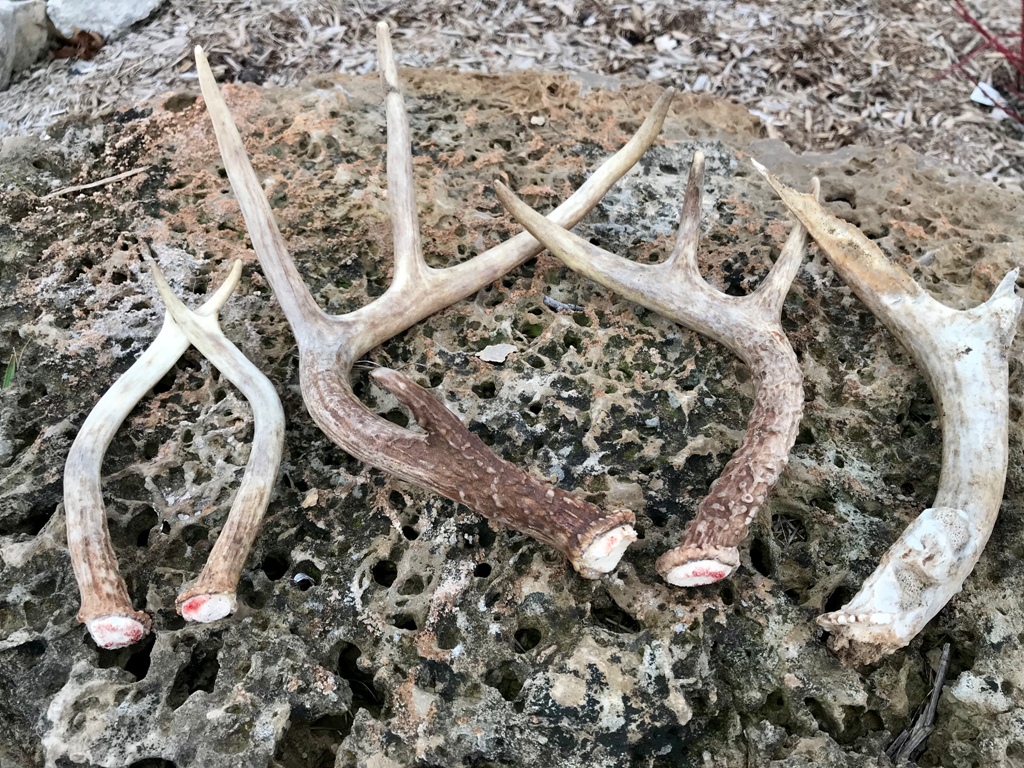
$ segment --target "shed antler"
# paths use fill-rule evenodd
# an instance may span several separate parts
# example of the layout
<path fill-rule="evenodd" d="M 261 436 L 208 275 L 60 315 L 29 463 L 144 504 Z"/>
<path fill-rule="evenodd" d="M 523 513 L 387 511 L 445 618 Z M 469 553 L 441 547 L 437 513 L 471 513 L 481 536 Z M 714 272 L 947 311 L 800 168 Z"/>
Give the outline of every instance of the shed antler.
<path fill-rule="evenodd" d="M 250 404 L 253 414 L 253 440 L 247 465 L 227 519 L 196 583 L 180 594 L 176 601 L 177 610 L 186 620 L 212 622 L 232 614 L 236 607 L 236 591 L 241 572 L 257 535 L 275 484 L 283 451 L 285 423 L 283 407 L 272 383 L 223 333 L 216 313 L 206 314 L 189 310 L 174 294 L 156 263 L 150 260 L 151 270 L 168 313 L 187 338 L 242 394 Z"/>
<path fill-rule="evenodd" d="M 101 648 L 119 648 L 139 641 L 151 630 L 150 617 L 133 607 L 112 548 L 101 488 L 101 466 L 106 450 L 121 424 L 137 403 L 173 366 L 191 342 L 242 391 L 253 407 L 255 424 L 253 445 L 247 467 L 224 528 L 195 587 L 183 594 L 178 601 L 180 613 L 189 620 L 214 621 L 234 611 L 237 581 L 267 505 L 283 448 L 283 411 L 272 385 L 222 334 L 216 316 L 238 283 L 242 266 L 237 260 L 224 283 L 200 309 L 191 313 L 174 296 L 154 264 L 154 276 L 168 308 L 161 331 L 140 358 L 107 391 L 87 417 L 70 450 L 65 468 L 64 492 L 68 545 L 82 601 L 78 617 Z"/>
<path fill-rule="evenodd" d="M 395 261 L 392 283 L 381 297 L 360 309 L 343 316 L 329 316 L 317 306 L 292 261 L 201 49 L 195 50 L 200 80 L 229 179 L 240 204 L 256 253 L 298 341 L 303 398 L 314 421 L 339 446 L 361 460 L 466 505 L 494 521 L 523 532 L 562 551 L 581 575 L 593 578 L 612 569 L 634 537 L 634 515 L 626 509 L 607 513 L 561 490 L 547 485 L 497 457 L 436 399 L 399 373 L 379 367 L 370 376 L 409 408 L 427 434 L 406 431 L 369 411 L 353 393 L 349 380 L 351 365 L 369 350 L 435 312 L 479 290 L 543 249 L 528 235 L 520 235 L 464 263 L 438 270 L 426 266 L 420 245 L 408 119 L 401 94 L 387 24 L 377 25 L 378 46 L 388 125 L 387 172 Z M 657 136 L 669 108 L 672 91 L 666 91 L 634 137 L 551 215 L 560 223 L 570 225 L 580 220 L 636 161 Z"/>
<path fill-rule="evenodd" d="M 970 310 L 956 311 L 931 298 L 904 270 L 888 261 L 879 248 L 854 226 L 830 214 L 814 199 L 787 188 L 759 164 L 754 165 L 813 236 L 838 274 L 906 348 L 926 377 L 941 413 L 943 445 L 939 485 L 934 504 L 911 523 L 889 550 L 853 599 L 839 610 L 819 616 L 818 624 L 831 631 L 830 646 L 851 664 L 868 664 L 907 645 L 960 589 L 977 562 L 993 530 L 1002 497 L 1008 461 L 1008 348 L 1014 337 L 1022 302 L 1014 290 L 1018 269 L 1007 274 L 987 302 Z"/>
<path fill-rule="evenodd" d="M 595 246 L 539 216 L 501 183 L 495 184 L 499 199 L 519 222 L 570 268 L 646 307 L 724 344 L 752 370 L 756 400 L 740 447 L 699 506 L 695 519 L 687 525 L 682 545 L 660 556 L 656 568 L 668 583 L 679 586 L 694 586 L 712 583 L 728 576 L 739 564 L 738 544 L 746 537 L 748 527 L 785 466 L 797 434 L 803 406 L 802 375 L 794 353 L 782 330 L 780 318 L 783 302 L 802 260 L 806 232 L 797 224 L 774 267 L 755 293 L 740 297 L 725 295 L 704 281 L 696 265 L 705 159 L 698 151 L 691 166 L 675 248 L 667 261 L 652 265 L 633 263 Z"/>

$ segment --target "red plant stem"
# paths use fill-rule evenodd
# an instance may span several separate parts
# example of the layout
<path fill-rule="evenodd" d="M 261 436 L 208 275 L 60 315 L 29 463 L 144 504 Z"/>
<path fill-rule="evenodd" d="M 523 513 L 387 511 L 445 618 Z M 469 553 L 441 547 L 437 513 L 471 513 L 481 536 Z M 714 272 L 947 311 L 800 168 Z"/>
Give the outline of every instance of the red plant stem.
<path fill-rule="evenodd" d="M 981 36 L 983 41 L 965 56 L 954 63 L 934 80 L 939 81 L 954 71 L 958 71 L 978 87 L 981 82 L 968 71 L 964 65 L 977 55 L 991 48 L 1003 56 L 1015 71 L 1015 89 L 1008 86 L 1003 86 L 1016 100 L 1024 100 L 1024 35 L 1024 0 L 1021 0 L 1021 11 L 1020 32 L 1004 35 L 1007 40 L 1017 39 L 1018 50 L 1014 51 L 998 36 L 991 32 L 972 15 L 962 0 L 953 0 L 954 14 L 963 21 L 968 24 Z M 1019 123 L 1024 124 L 1024 116 L 1002 105 L 1000 109 L 1007 115 Z"/>

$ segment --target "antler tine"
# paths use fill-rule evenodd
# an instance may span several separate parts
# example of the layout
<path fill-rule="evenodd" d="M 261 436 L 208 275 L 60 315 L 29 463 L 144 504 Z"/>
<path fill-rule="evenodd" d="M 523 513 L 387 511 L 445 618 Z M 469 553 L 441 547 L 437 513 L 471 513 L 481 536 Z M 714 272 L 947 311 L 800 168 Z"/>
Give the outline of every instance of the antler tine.
<path fill-rule="evenodd" d="M 799 266 L 806 234 L 800 226 L 791 236 L 764 289 L 744 297 L 727 296 L 705 282 L 699 274 L 696 261 L 704 161 L 699 152 L 692 163 L 676 246 L 669 260 L 652 266 L 631 262 L 599 248 L 544 219 L 514 196 L 506 186 L 495 182 L 496 193 L 511 215 L 571 269 L 681 324 L 722 342 L 751 368 L 755 385 L 755 403 L 741 445 L 699 506 L 696 518 L 687 525 L 682 544 L 658 558 L 657 569 L 670 584 L 681 586 L 708 584 L 728 576 L 739 564 L 738 544 L 745 538 L 750 523 L 784 468 L 796 437 L 803 406 L 802 376 L 796 357 L 783 332 L 780 320 L 781 301 Z"/>
<path fill-rule="evenodd" d="M 612 569 L 634 536 L 632 513 L 625 509 L 606 513 L 566 493 L 546 485 L 500 461 L 436 400 L 399 374 L 382 369 L 374 370 L 373 379 L 396 395 L 427 427 L 427 436 L 409 432 L 368 411 L 352 391 L 347 377 L 354 362 L 370 349 L 440 309 L 466 297 L 542 249 L 529 235 L 515 238 L 465 263 L 444 269 L 432 269 L 423 264 L 418 238 L 407 118 L 398 85 L 387 27 L 377 26 L 389 129 L 388 171 L 395 240 L 395 276 L 386 293 L 365 307 L 343 316 L 328 316 L 308 305 L 311 300 L 286 250 L 202 52 L 197 50 L 197 67 L 227 170 L 248 227 L 253 246 L 296 334 L 300 353 L 300 373 L 304 400 L 314 421 L 336 443 L 357 458 L 462 503 L 482 514 L 561 549 L 580 573 L 591 578 Z M 669 108 L 671 91 L 665 92 L 630 143 L 603 164 L 585 184 L 558 209 L 558 220 L 570 225 L 582 218 L 655 139 Z"/>
<path fill-rule="evenodd" d="M 695 281 L 704 282 L 699 272 L 697 257 L 701 228 L 701 218 L 705 172 L 705 158 L 702 152 L 696 151 L 693 157 L 684 195 L 684 200 L 680 214 L 680 222 L 677 230 L 675 246 L 666 263 L 673 276 L 688 282 Z"/>
<path fill-rule="evenodd" d="M 826 211 L 814 198 L 790 190 L 759 164 L 754 165 L 813 236 L 841 278 L 910 352 L 928 381 L 941 413 L 943 448 L 939 483 L 933 506 L 923 511 L 883 556 L 878 567 L 848 604 L 817 619 L 819 624 L 833 633 L 828 644 L 847 662 L 856 665 L 868 664 L 907 645 L 960 589 L 978 561 L 994 527 L 1003 494 L 1008 458 L 1008 348 L 1015 334 L 1022 301 L 1015 293 L 1016 268 L 1007 274 L 986 303 L 960 312 L 933 300 L 904 270 L 889 261 L 879 248 L 857 228 Z"/>
<path fill-rule="evenodd" d="M 633 137 L 616 153 L 601 164 L 573 195 L 553 210 L 547 218 L 561 227 L 571 228 L 580 222 L 594 207 L 617 181 L 634 166 L 659 135 L 670 108 L 675 92 L 671 87 L 662 93 Z M 444 269 L 436 277 L 461 297 L 468 296 L 544 250 L 544 246 L 527 232 L 522 232 L 468 261 Z"/>
<path fill-rule="evenodd" d="M 97 645 L 106 648 L 125 647 L 143 638 L 150 630 L 151 620 L 145 613 L 134 610 L 124 581 L 118 571 L 117 560 L 112 548 L 101 487 L 101 469 L 104 455 L 119 427 L 138 402 L 173 366 L 190 344 L 168 313 L 159 333 L 150 346 L 101 398 L 84 422 L 69 452 L 64 473 L 64 496 L 68 543 L 74 574 L 80 590 L 82 603 L 78 618 L 87 628 Z M 201 315 L 211 315 L 219 312 L 236 286 L 241 272 L 241 263 L 236 263 L 223 284 L 197 312 Z"/>
<path fill-rule="evenodd" d="M 423 259 L 418 221 L 411 147 L 411 132 L 404 100 L 400 88 L 389 27 L 386 22 L 379 22 L 376 27 L 379 64 L 385 100 L 387 128 L 387 184 L 391 221 L 395 264 L 392 285 L 396 290 L 404 290 L 410 281 L 422 282 L 426 265 Z"/>
<path fill-rule="evenodd" d="M 807 230 L 798 222 L 793 228 L 773 267 L 754 293 L 771 317 L 780 318 L 785 299 L 803 261 L 807 236 Z M 820 198 L 820 181 L 815 177 L 811 180 L 809 196 L 816 201 Z"/>
<path fill-rule="evenodd" d="M 217 314 L 201 315 L 188 309 L 173 292 L 155 261 L 147 259 L 155 282 L 169 314 L 187 338 L 247 399 L 253 411 L 254 435 L 246 468 L 226 521 L 201 573 L 194 585 L 179 596 L 176 603 L 179 613 L 188 620 L 211 623 L 235 612 L 237 586 L 243 567 L 257 535 L 275 484 L 284 444 L 284 412 L 273 383 L 222 333 Z M 241 262 L 236 260 L 233 274 L 241 271 Z"/>
<path fill-rule="evenodd" d="M 315 302 L 289 255 L 286 246 L 259 181 L 246 153 L 240 136 L 217 84 L 203 50 L 199 45 L 194 48 L 199 81 L 229 181 L 242 210 L 248 232 L 259 257 L 261 265 L 296 336 L 323 324 L 328 317 Z"/>

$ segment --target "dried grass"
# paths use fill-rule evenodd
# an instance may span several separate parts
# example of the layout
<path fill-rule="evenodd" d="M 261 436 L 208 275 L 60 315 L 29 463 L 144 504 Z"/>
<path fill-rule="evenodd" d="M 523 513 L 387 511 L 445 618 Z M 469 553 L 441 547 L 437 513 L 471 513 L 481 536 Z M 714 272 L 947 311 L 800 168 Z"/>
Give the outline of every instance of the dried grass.
<path fill-rule="evenodd" d="M 724 96 L 745 106 L 763 119 L 768 135 L 780 137 L 799 149 L 826 150 L 854 143 L 875 145 L 901 143 L 1015 187 L 1024 179 L 1024 137 L 1013 121 L 997 122 L 968 98 L 972 87 L 956 77 L 935 78 L 977 43 L 977 36 L 939 0 L 832 0 L 757 0 L 747 3 L 700 0 L 625 3 L 596 0 L 482 0 L 467 3 L 421 0 L 406 2 L 327 2 L 323 0 L 169 0 L 153 18 L 100 51 L 94 61 L 52 61 L 25 75 L 0 97 L 0 135 L 40 132 L 65 115 L 83 114 L 93 118 L 145 102 L 162 92 L 190 88 L 195 77 L 190 50 L 197 43 L 205 46 L 222 79 L 287 84 L 326 70 L 360 74 L 375 68 L 373 24 L 385 18 L 396 26 L 396 47 L 401 65 L 450 68 L 494 73 L 527 68 L 620 75 Z M 1019 9 L 1015 0 L 983 0 L 971 5 L 979 19 L 996 30 L 1014 27 Z M 981 80 L 999 81 L 1004 63 L 994 53 L 971 63 Z"/>

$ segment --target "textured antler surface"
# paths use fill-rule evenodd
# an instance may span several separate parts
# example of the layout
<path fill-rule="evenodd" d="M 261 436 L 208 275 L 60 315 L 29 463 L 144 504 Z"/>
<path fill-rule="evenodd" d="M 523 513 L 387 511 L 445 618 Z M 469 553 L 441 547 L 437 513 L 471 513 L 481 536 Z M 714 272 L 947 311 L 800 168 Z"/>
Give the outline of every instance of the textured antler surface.
<path fill-rule="evenodd" d="M 852 664 L 868 664 L 907 645 L 959 590 L 977 562 L 993 530 L 1002 497 L 1008 459 L 1008 348 L 1015 334 L 1021 302 L 1014 289 L 1017 269 L 1006 275 L 987 302 L 970 310 L 956 311 L 932 299 L 904 270 L 888 261 L 879 248 L 854 226 L 830 214 L 813 198 L 788 189 L 761 166 L 756 167 L 813 236 L 843 280 L 909 351 L 927 378 L 941 414 L 943 445 L 939 486 L 933 506 L 923 512 L 892 545 L 855 597 L 839 610 L 819 616 L 818 624 L 831 631 L 830 646 Z"/>
<path fill-rule="evenodd" d="M 781 328 L 781 307 L 802 259 L 806 233 L 800 225 L 795 228 L 772 270 L 755 293 L 741 297 L 725 295 L 705 282 L 698 272 L 697 260 L 704 167 L 703 155 L 696 152 L 691 168 L 675 248 L 667 262 L 644 266 L 611 254 L 544 219 L 514 196 L 506 187 L 496 182 L 498 197 L 515 218 L 570 268 L 652 310 L 723 343 L 751 368 L 755 385 L 755 403 L 741 445 L 701 503 L 695 519 L 688 524 L 682 545 L 662 555 L 656 568 L 669 583 L 680 586 L 708 584 L 728 576 L 739 564 L 738 544 L 745 538 L 749 526 L 786 464 L 798 431 L 803 405 L 802 377 L 796 357 Z"/>
<path fill-rule="evenodd" d="M 393 279 L 386 293 L 370 304 L 344 316 L 328 316 L 317 306 L 290 259 L 267 202 L 201 50 L 196 50 L 200 80 L 229 178 L 238 199 L 257 255 L 295 334 L 299 346 L 302 393 L 309 412 L 321 429 L 350 454 L 401 478 L 468 505 L 494 521 L 522 531 L 563 551 L 580 573 L 591 578 L 611 569 L 634 537 L 634 515 L 627 510 L 605 512 L 505 464 L 482 445 L 443 405 L 396 372 L 376 370 L 374 378 L 414 412 L 427 434 L 409 432 L 368 411 L 353 393 L 348 378 L 352 364 L 369 350 L 431 314 L 471 294 L 542 250 L 531 236 L 522 234 L 464 263 L 444 269 L 429 268 L 424 261 L 419 240 L 408 121 L 398 83 L 387 25 L 379 24 L 378 43 L 388 125 L 387 166 L 395 265 Z M 629 169 L 655 139 L 667 112 L 672 95 L 670 90 L 663 95 L 637 133 L 623 149 L 603 164 L 585 184 L 551 215 L 558 223 L 571 226 L 590 210 L 617 179 Z"/>

